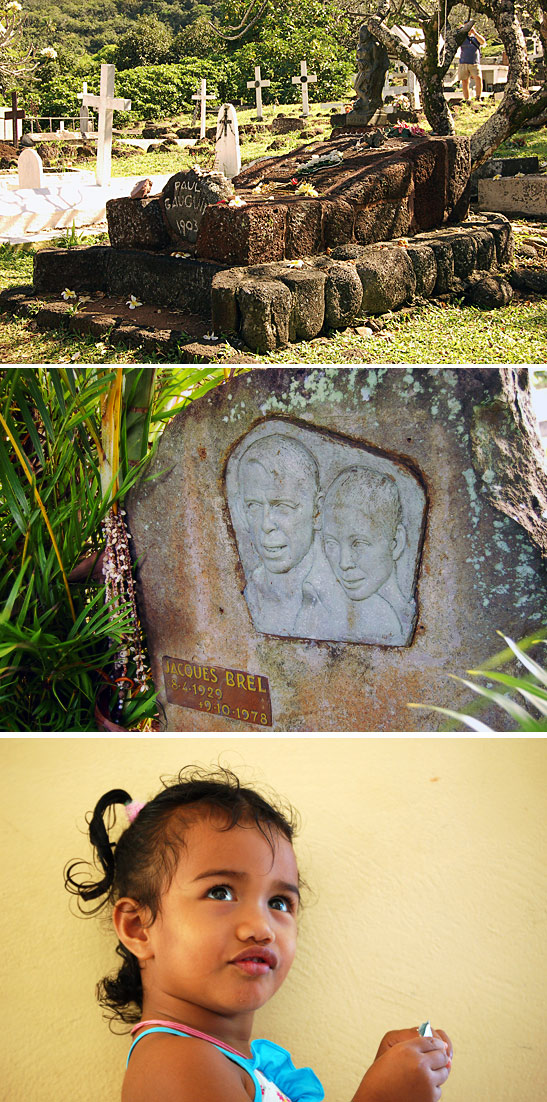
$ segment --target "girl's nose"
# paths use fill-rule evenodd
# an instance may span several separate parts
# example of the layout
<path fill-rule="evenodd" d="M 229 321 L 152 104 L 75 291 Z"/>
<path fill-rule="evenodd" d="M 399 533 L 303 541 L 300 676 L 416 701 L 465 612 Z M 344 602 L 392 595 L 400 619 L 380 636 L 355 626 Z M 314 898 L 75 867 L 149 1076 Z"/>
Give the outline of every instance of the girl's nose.
<path fill-rule="evenodd" d="M 269 915 L 263 912 L 259 909 L 247 911 L 240 916 L 237 926 L 237 936 L 242 941 L 246 941 L 253 940 L 257 942 L 266 943 L 274 940 L 274 935 Z"/>

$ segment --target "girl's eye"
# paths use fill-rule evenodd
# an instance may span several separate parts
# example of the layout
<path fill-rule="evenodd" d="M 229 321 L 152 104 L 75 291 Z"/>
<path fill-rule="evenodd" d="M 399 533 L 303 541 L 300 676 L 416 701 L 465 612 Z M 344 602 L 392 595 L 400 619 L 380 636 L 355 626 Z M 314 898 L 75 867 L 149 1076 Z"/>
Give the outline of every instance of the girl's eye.
<path fill-rule="evenodd" d="M 272 909 L 284 912 L 292 913 L 293 909 L 293 905 L 292 900 L 282 896 L 278 896 L 271 899 L 269 904 Z"/>
<path fill-rule="evenodd" d="M 209 889 L 206 896 L 208 898 L 220 901 L 232 901 L 234 898 L 233 890 L 227 885 L 216 885 Z"/>

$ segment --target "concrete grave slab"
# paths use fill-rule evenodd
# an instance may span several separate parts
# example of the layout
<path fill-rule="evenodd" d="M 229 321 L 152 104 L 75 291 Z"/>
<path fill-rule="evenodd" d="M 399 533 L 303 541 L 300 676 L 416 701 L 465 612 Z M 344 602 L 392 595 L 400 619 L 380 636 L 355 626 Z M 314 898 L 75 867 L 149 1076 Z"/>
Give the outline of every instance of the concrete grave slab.
<path fill-rule="evenodd" d="M 106 204 L 109 199 L 126 198 L 140 177 L 136 176 L 112 178 L 108 186 L 100 187 L 96 184 L 93 172 L 82 172 L 62 175 L 54 174 L 50 183 L 48 174 L 44 174 L 44 186 L 40 188 L 19 188 L 16 181 L 8 181 L 0 186 L 0 240 L 29 232 L 34 233 L 57 227 L 88 226 L 106 221 Z M 154 191 L 159 191 L 170 177 L 164 174 L 152 176 Z"/>
<path fill-rule="evenodd" d="M 526 175 L 522 177 L 503 177 L 499 180 L 493 179 L 479 179 L 478 186 L 479 210 L 495 210 L 507 214 L 547 217 L 547 175 Z"/>
<path fill-rule="evenodd" d="M 139 602 L 166 731 L 382 732 L 438 730 L 442 720 L 433 711 L 416 712 L 406 707 L 413 700 L 457 709 L 469 704 L 469 692 L 450 677 L 477 666 L 499 648 L 498 630 L 517 640 L 540 626 L 545 620 L 547 577 L 541 555 L 522 528 L 488 503 L 492 473 L 478 463 L 474 435 L 476 409 L 480 407 L 483 427 L 498 400 L 499 371 L 488 368 L 308 368 L 253 369 L 195 402 L 168 425 L 147 478 L 129 495 L 128 514 L 137 569 Z"/>

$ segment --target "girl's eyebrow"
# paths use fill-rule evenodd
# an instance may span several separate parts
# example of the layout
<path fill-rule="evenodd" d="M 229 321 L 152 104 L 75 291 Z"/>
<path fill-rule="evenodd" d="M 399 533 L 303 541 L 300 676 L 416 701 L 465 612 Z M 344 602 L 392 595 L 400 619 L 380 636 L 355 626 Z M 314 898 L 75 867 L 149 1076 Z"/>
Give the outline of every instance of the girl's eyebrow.
<path fill-rule="evenodd" d="M 224 868 L 205 870 L 196 876 L 192 882 L 195 882 L 204 879 L 216 877 L 224 877 L 242 880 L 250 877 L 247 872 Z M 300 899 L 300 891 L 297 885 L 283 880 L 277 880 L 272 886 L 272 890 L 282 890 L 290 892 Z"/>

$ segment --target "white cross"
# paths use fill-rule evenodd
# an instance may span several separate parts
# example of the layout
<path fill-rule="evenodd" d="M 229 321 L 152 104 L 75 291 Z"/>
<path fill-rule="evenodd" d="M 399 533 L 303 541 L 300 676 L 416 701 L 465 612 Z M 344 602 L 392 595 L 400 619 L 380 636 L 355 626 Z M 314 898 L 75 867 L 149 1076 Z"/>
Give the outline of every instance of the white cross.
<path fill-rule="evenodd" d="M 256 100 L 257 120 L 262 122 L 262 88 L 270 86 L 270 80 L 262 80 L 260 67 L 258 65 L 255 69 L 255 80 L 247 82 L 247 88 L 255 88 Z"/>
<path fill-rule="evenodd" d="M 212 94 L 206 94 L 206 79 L 202 78 L 200 85 L 200 91 L 192 96 L 192 99 L 198 101 L 200 105 L 200 139 L 205 138 L 206 128 L 206 101 L 217 98 Z"/>
<path fill-rule="evenodd" d="M 309 116 L 308 89 L 307 84 L 318 81 L 316 74 L 307 74 L 307 63 L 305 60 L 300 62 L 300 76 L 296 76 L 292 78 L 292 84 L 301 84 L 302 94 L 302 104 L 303 108 L 302 113 L 303 118 Z"/>
<path fill-rule="evenodd" d="M 111 172 L 113 110 L 127 111 L 131 110 L 131 101 L 119 98 L 114 98 L 114 87 L 115 65 L 101 63 L 100 92 L 99 97 L 82 92 L 82 106 L 95 108 L 98 112 L 98 138 L 96 172 L 96 180 L 98 187 L 110 183 Z"/>

